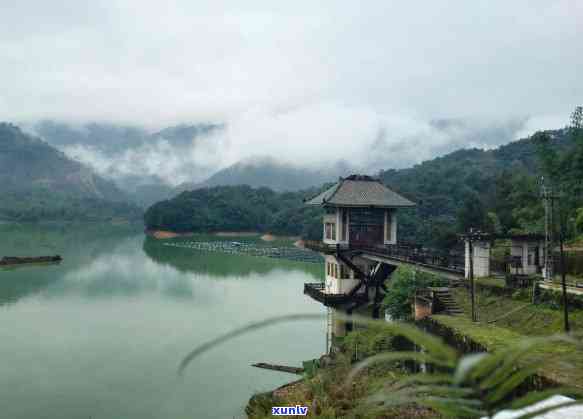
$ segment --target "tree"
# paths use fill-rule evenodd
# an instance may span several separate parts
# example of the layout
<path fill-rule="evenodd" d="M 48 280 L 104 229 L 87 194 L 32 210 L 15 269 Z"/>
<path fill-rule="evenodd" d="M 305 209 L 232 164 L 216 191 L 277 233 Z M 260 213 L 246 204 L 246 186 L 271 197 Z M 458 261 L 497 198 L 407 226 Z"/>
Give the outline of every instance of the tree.
<path fill-rule="evenodd" d="M 486 218 L 486 211 L 482 203 L 476 194 L 467 195 L 462 205 L 457 214 L 458 226 L 458 232 L 466 232 L 471 228 L 484 229 Z"/>
<path fill-rule="evenodd" d="M 443 281 L 440 277 L 425 272 L 419 271 L 406 267 L 400 267 L 392 275 L 389 287 L 389 291 L 386 295 L 383 301 L 383 307 L 393 320 L 407 320 L 411 319 L 412 311 L 412 304 L 416 290 L 421 288 L 425 288 L 431 286 L 439 286 Z"/>
<path fill-rule="evenodd" d="M 531 137 L 536 146 L 537 156 L 541 166 L 544 175 L 552 182 L 558 182 L 561 172 L 561 159 L 559 154 L 556 149 L 552 144 L 552 139 L 548 133 L 542 132 L 537 132 Z"/>
<path fill-rule="evenodd" d="M 578 208 L 576 212 L 575 225 L 576 230 L 578 234 L 583 234 L 583 206 L 582 208 Z"/>
<path fill-rule="evenodd" d="M 431 225 L 430 236 L 430 245 L 438 249 L 445 250 L 451 249 L 456 246 L 459 242 L 459 240 L 455 230 L 455 227 L 451 225 L 451 223 L 440 222 L 436 222 Z"/>
<path fill-rule="evenodd" d="M 495 234 L 501 234 L 502 232 L 502 226 L 500 220 L 495 212 L 488 212 L 486 216 L 485 229 L 487 232 Z"/>
<path fill-rule="evenodd" d="M 571 115 L 570 122 L 570 128 L 576 130 L 583 129 L 583 106 L 577 106 Z"/>

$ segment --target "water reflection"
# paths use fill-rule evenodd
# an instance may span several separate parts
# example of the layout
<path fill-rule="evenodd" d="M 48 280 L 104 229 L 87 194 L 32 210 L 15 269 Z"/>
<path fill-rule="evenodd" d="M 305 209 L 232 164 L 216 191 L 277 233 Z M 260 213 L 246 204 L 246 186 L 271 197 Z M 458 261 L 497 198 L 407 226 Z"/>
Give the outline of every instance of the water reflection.
<path fill-rule="evenodd" d="M 59 278 L 52 272 L 59 268 L 55 265 L 42 265 L 38 266 L 24 267 L 17 269 L 4 269 L 0 270 L 0 306 L 17 302 L 20 299 L 28 295 L 34 294 L 39 292 L 55 282 Z"/>
<path fill-rule="evenodd" d="M 86 264 L 64 274 L 61 281 L 48 289 L 47 294 L 56 295 L 64 293 L 72 293 L 90 297 L 133 296 L 144 293 L 158 293 L 175 298 L 188 299 L 194 297 L 192 275 L 181 273 L 169 266 L 163 266 L 145 257 L 140 248 L 142 236 L 124 240 L 109 250 L 109 253 L 98 256 Z"/>
<path fill-rule="evenodd" d="M 72 229 L 17 227 L 7 231 L 1 228 L 0 255 L 62 254 L 64 261 L 61 265 L 32 267 L 0 272 L 0 332 L 2 368 L 0 386 L 3 390 L 2 417 L 21 419 L 40 417 L 51 419 L 76 419 L 80 417 L 138 419 L 244 417 L 243 407 L 252 393 L 274 388 L 294 378 L 287 375 L 249 367 L 257 361 L 300 366 L 302 361 L 320 356 L 324 348 L 324 322 L 298 322 L 260 330 L 238 338 L 204 355 L 193 364 L 182 381 L 176 381 L 176 369 L 179 362 L 193 347 L 245 324 L 280 315 L 302 313 L 323 313 L 322 307 L 302 294 L 303 282 L 312 282 L 323 270 L 322 266 L 255 257 L 205 253 L 162 246 L 133 231 L 107 231 L 107 227 Z"/>
<path fill-rule="evenodd" d="M 143 247 L 144 253 L 151 259 L 161 265 L 170 266 L 181 272 L 189 272 L 208 275 L 214 277 L 248 277 L 260 274 L 265 274 L 275 270 L 300 270 L 309 274 L 315 278 L 321 278 L 323 274 L 322 264 L 308 263 L 303 263 L 282 259 L 275 260 L 267 257 L 258 257 L 241 254 L 235 255 L 223 253 L 203 251 L 187 248 L 163 246 L 159 240 L 148 237 L 144 240 Z"/>
<path fill-rule="evenodd" d="M 135 228 L 86 225 L 77 227 L 53 225 L 40 226 L 34 225 L 2 224 L 0 228 L 0 256 L 32 256 L 61 254 L 64 258 L 64 262 L 57 264 L 39 264 L 14 267 L 3 267 L 0 271 L 0 305 L 14 303 L 22 298 L 39 293 L 60 282 L 67 273 L 73 271 L 90 262 L 111 253 L 115 243 L 124 238 L 135 236 L 136 232 Z"/>

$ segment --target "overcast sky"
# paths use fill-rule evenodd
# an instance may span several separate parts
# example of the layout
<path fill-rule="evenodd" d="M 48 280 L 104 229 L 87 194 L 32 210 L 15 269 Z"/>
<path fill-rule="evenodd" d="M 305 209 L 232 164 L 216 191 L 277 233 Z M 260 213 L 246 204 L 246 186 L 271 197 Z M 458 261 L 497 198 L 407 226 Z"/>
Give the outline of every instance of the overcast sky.
<path fill-rule="evenodd" d="M 78 122 L 93 120 L 141 124 L 153 129 L 181 122 L 227 122 L 225 163 L 260 153 L 294 161 L 321 162 L 323 145 L 329 144 L 326 159 L 349 158 L 365 161 L 372 145 L 382 143 L 385 151 L 404 155 L 394 165 L 413 162 L 464 142 L 463 129 L 453 136 L 435 127 L 434 120 L 462 118 L 476 123 L 471 127 L 514 126 L 514 137 L 540 129 L 564 126 L 573 107 L 583 103 L 583 2 L 579 0 L 471 1 L 374 1 L 273 1 L 153 1 L 0 0 L 0 120 L 31 121 L 47 118 Z M 489 145 L 474 141 L 470 134 L 466 145 Z M 503 140 L 483 140 L 494 145 Z"/>

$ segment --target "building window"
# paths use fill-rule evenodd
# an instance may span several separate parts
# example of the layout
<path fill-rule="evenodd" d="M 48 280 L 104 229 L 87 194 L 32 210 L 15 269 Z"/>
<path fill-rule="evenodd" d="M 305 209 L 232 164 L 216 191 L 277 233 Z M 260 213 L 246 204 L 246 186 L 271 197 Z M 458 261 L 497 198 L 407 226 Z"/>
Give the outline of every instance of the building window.
<path fill-rule="evenodd" d="M 328 240 L 336 240 L 336 224 L 334 223 L 325 223 L 325 239 Z"/>

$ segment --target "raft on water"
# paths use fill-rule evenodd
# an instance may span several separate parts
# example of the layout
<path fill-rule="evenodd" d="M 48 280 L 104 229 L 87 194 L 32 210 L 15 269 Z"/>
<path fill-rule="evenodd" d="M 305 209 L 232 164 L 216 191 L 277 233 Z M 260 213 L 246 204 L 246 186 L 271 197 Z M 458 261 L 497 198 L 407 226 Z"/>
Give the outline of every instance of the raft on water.
<path fill-rule="evenodd" d="M 62 261 L 62 258 L 59 254 L 54 256 L 49 256 L 27 257 L 3 257 L 0 261 L 0 266 L 5 266 L 26 264 L 41 263 L 58 263 Z"/>

